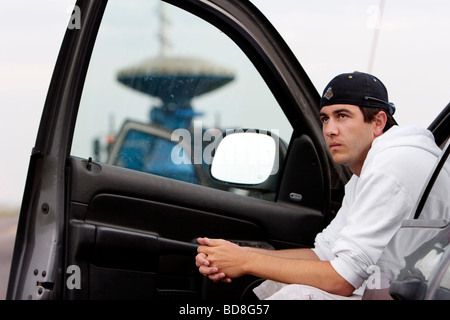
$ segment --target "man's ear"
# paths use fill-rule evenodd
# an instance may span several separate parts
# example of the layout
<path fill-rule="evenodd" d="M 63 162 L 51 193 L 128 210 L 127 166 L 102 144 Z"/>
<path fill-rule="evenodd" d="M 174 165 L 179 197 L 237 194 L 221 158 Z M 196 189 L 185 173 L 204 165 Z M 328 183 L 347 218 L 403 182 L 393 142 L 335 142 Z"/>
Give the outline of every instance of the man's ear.
<path fill-rule="evenodd" d="M 373 120 L 374 126 L 374 136 L 377 137 L 383 134 L 383 131 L 386 125 L 387 121 L 387 116 L 385 112 L 383 111 L 379 111 L 375 117 L 374 122 Z"/>

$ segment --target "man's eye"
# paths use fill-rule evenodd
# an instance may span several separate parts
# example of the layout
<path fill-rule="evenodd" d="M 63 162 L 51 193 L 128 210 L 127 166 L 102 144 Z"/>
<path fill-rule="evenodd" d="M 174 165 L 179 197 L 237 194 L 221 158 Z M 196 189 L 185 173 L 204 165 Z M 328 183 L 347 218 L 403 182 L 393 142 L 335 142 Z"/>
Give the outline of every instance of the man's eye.
<path fill-rule="evenodd" d="M 324 123 L 328 121 L 328 117 L 323 117 L 320 119 L 322 123 Z"/>
<path fill-rule="evenodd" d="M 347 115 L 345 114 L 339 114 L 339 118 L 343 119 L 341 118 L 347 118 Z"/>

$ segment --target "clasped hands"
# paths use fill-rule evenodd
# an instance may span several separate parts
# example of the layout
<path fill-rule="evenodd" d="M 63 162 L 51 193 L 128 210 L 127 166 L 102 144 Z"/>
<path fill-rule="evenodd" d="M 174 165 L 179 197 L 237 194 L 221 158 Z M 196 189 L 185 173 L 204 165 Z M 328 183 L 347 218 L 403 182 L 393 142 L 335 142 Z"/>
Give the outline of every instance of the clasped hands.
<path fill-rule="evenodd" d="M 239 246 L 231 242 L 220 239 L 198 238 L 197 241 L 200 245 L 197 250 L 198 253 L 195 259 L 196 261 L 196 265 L 199 269 L 199 272 L 210 279 L 216 282 L 224 282 L 228 283 L 232 281 L 230 279 L 239 277 L 245 274 L 244 267 L 248 257 L 248 248 Z"/>

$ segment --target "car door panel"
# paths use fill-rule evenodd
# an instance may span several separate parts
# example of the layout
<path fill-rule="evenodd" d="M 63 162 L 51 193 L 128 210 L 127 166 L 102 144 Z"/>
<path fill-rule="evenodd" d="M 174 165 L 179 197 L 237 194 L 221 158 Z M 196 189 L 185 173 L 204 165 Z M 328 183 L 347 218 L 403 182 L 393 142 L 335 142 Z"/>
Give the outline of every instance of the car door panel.
<path fill-rule="evenodd" d="M 203 297 L 211 298 L 217 290 L 212 282 L 205 286 L 203 277 L 199 274 L 194 262 L 197 247 L 196 238 L 203 236 L 227 239 L 242 245 L 266 248 L 309 247 L 323 223 L 323 215 L 318 211 L 293 205 L 282 205 L 218 190 L 105 164 L 91 163 L 88 170 L 88 161 L 77 158 L 69 158 L 68 173 L 69 206 L 68 255 L 67 266 L 74 265 L 80 266 L 82 276 L 88 279 L 89 299 L 114 298 L 151 298 L 164 296 Z M 242 294 L 254 279 L 250 276 L 234 282 L 227 291 L 232 298 Z M 124 294 L 128 287 L 133 287 L 133 293 Z M 73 299 L 78 293 L 67 290 Z M 272 222 L 275 214 L 278 222 Z"/>
<path fill-rule="evenodd" d="M 215 236 L 225 235 L 236 237 L 235 234 L 242 234 L 242 230 L 210 225 L 212 220 L 219 222 L 225 217 L 230 225 L 237 221 L 256 224 L 265 232 L 265 236 L 273 241 L 291 243 L 295 245 L 310 245 L 318 229 L 323 227 L 323 216 L 320 211 L 300 206 L 296 204 L 269 202 L 224 191 L 187 183 L 149 174 L 104 164 L 95 164 L 102 167 L 97 174 L 93 174 L 86 167 L 86 160 L 70 158 L 70 202 L 90 205 L 85 217 L 93 221 L 118 219 L 117 224 L 135 228 L 140 219 L 152 219 L 147 206 L 155 208 L 160 212 L 168 211 L 176 217 L 189 220 L 189 226 L 195 231 L 188 231 L 196 236 L 209 236 L 208 231 L 212 230 Z M 109 206 L 108 201 L 103 200 L 106 196 L 116 200 L 122 209 L 114 215 L 110 215 L 103 210 L 102 206 Z M 290 232 L 288 225 L 309 226 L 302 232 Z M 163 218 L 163 222 L 159 221 L 158 229 L 163 230 L 169 228 L 164 224 L 174 221 Z M 167 232 L 179 237 L 183 230 L 175 229 Z M 274 224 L 272 220 L 275 214 L 279 223 Z M 259 233 L 246 233 L 251 237 Z M 130 210 L 134 207 L 137 211 Z M 183 238 L 178 240 L 187 240 Z"/>

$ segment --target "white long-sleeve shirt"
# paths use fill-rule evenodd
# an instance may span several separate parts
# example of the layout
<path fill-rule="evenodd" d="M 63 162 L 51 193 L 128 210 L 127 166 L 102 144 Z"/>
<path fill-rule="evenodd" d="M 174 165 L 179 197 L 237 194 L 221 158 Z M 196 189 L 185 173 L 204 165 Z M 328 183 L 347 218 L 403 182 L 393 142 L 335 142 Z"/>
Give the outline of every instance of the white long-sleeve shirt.
<path fill-rule="evenodd" d="M 360 176 L 354 175 L 346 185 L 342 207 L 330 225 L 317 235 L 313 250 L 321 260 L 330 261 L 334 269 L 346 280 L 358 289 L 370 275 L 370 267 L 375 265 L 383 250 L 401 225 L 402 220 L 411 218 L 417 201 L 441 151 L 436 145 L 431 132 L 415 126 L 411 126 L 402 128 L 395 126 L 379 137 L 375 139 L 364 163 Z"/>

